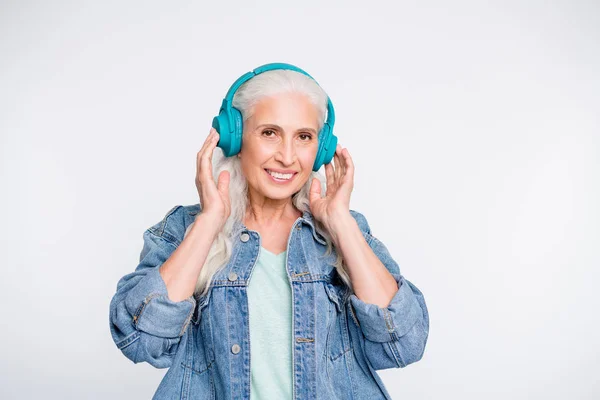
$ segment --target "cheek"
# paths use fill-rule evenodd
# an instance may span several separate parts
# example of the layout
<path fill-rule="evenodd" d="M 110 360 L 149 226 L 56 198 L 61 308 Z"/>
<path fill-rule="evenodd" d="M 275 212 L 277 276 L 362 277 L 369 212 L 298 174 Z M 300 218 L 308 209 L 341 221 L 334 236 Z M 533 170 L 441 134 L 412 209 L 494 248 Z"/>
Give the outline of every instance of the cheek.
<path fill-rule="evenodd" d="M 265 150 L 262 146 L 250 140 L 243 143 L 242 147 L 241 154 L 242 163 L 245 163 L 247 167 L 251 167 L 258 163 L 259 164 L 263 162 L 265 155 Z"/>
<path fill-rule="evenodd" d="M 303 164 L 305 166 L 309 165 L 312 166 L 316 157 L 318 147 L 316 146 L 313 147 L 304 149 L 298 153 L 298 154 L 300 160 Z"/>
<path fill-rule="evenodd" d="M 271 156 L 272 150 L 266 145 L 257 141 L 253 141 L 249 140 L 245 148 L 245 156 L 256 162 L 262 163 L 267 158 Z"/>

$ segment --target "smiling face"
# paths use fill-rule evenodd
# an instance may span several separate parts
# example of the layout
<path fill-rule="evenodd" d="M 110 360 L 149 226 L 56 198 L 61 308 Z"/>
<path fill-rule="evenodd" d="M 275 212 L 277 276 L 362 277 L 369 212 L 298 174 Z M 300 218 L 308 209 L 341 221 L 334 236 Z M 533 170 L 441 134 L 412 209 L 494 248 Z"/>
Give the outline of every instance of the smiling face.
<path fill-rule="evenodd" d="M 294 193 L 298 192 L 310 177 L 318 148 L 317 130 L 318 126 L 318 110 L 305 95 L 298 93 L 284 93 L 276 96 L 263 98 L 255 105 L 253 115 L 245 121 L 241 150 L 239 154 L 242 170 L 248 182 L 250 199 L 262 202 L 270 200 L 289 200 Z M 266 171 L 283 173 L 275 176 Z"/>

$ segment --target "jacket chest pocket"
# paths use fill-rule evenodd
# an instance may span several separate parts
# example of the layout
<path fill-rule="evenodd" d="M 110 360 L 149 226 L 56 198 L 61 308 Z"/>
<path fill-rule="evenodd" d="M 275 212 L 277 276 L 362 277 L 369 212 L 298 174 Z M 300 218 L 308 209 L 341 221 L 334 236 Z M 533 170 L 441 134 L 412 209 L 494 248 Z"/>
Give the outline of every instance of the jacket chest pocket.
<path fill-rule="evenodd" d="M 325 283 L 325 289 L 329 302 L 329 313 L 326 344 L 326 354 L 331 361 L 335 362 L 352 349 L 349 334 L 347 316 L 345 312 L 345 306 L 347 299 L 348 288 L 344 286 L 335 286 L 329 283 Z"/>

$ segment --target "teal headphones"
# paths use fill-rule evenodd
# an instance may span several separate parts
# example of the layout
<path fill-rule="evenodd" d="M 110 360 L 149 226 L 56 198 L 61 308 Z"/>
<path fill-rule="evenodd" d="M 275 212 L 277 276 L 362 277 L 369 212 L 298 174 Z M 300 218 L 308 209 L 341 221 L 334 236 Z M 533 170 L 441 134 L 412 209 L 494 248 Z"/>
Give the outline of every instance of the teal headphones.
<path fill-rule="evenodd" d="M 241 85 L 255 76 L 263 72 L 279 69 L 291 70 L 299 72 L 309 77 L 314 80 L 310 75 L 301 69 L 290 64 L 280 63 L 269 63 L 261 66 L 245 74 L 236 80 L 228 91 L 223 101 L 218 116 L 213 117 L 212 127 L 216 129 L 220 136 L 217 146 L 222 149 L 226 157 L 234 156 L 240 152 L 242 143 L 243 124 L 241 112 L 232 105 L 232 100 L 235 93 Z M 321 166 L 330 162 L 334 156 L 337 145 L 337 138 L 332 132 L 335 120 L 334 108 L 328 96 L 327 111 L 327 118 L 318 136 L 318 152 L 313 167 L 313 171 L 318 171 Z"/>

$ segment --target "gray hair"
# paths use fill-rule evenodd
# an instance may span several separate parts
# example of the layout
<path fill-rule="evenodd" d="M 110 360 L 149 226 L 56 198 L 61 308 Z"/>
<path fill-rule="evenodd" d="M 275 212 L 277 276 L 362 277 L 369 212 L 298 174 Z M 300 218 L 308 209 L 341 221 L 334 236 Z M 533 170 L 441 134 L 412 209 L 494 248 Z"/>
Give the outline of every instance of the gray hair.
<path fill-rule="evenodd" d="M 231 213 L 222 230 L 213 242 L 201 271 L 195 287 L 195 295 L 206 295 L 214 275 L 227 265 L 232 253 L 232 238 L 236 222 L 242 222 L 246 214 L 248 203 L 248 183 L 242 172 L 240 159 L 234 156 L 225 158 L 222 149 L 216 147 L 213 153 L 213 178 L 216 184 L 219 174 L 223 171 L 229 171 L 230 176 L 229 191 L 231 206 Z M 318 127 L 319 132 L 324 123 L 327 109 L 327 95 L 319 85 L 311 78 L 298 72 L 290 70 L 272 70 L 259 74 L 246 82 L 236 91 L 231 104 L 240 111 L 244 122 L 253 115 L 256 104 L 263 98 L 283 93 L 295 92 L 305 94 L 317 108 L 319 120 Z M 326 190 L 326 179 L 321 173 L 313 171 L 304 186 L 292 196 L 292 203 L 300 212 L 309 211 L 309 190 L 313 178 L 317 178 L 321 183 L 321 192 L 323 196 Z M 337 255 L 334 265 L 343 281 L 352 289 L 351 282 L 340 253 L 336 251 Z M 317 220 L 313 219 L 317 231 L 326 239 L 327 247 L 325 255 L 330 255 L 334 247 L 330 236 L 323 225 Z"/>

